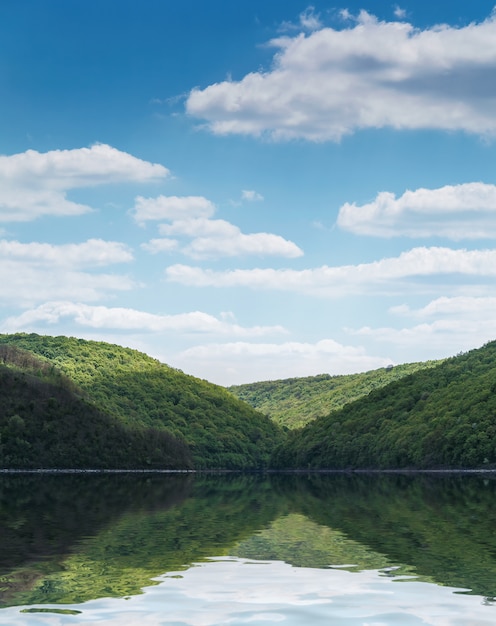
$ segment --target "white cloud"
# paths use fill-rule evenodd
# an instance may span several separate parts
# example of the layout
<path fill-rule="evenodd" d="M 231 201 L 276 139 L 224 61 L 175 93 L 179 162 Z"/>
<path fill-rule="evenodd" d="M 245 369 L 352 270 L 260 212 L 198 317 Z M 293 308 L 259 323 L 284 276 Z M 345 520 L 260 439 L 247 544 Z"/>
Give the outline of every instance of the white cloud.
<path fill-rule="evenodd" d="M 77 215 L 91 211 L 91 207 L 68 200 L 65 194 L 72 189 L 132 181 L 143 182 L 163 179 L 169 175 L 169 171 L 161 165 L 147 162 L 107 145 L 97 144 L 89 148 L 66 150 L 55 150 L 43 153 L 32 150 L 10 156 L 0 156 L 0 221 L 29 221 L 44 215 L 66 216 Z"/>
<path fill-rule="evenodd" d="M 0 297 L 4 306 L 9 302 L 19 306 L 31 306 L 42 301 L 52 298 L 68 298 L 83 301 L 95 301 L 110 297 L 117 292 L 130 290 L 137 286 L 134 280 L 127 276 L 120 274 L 109 274 L 105 273 L 97 274 L 59 268 L 55 271 L 51 269 L 38 267 L 13 261 L 2 262 L 0 269 Z"/>
<path fill-rule="evenodd" d="M 395 306 L 390 309 L 392 313 L 404 316 L 409 316 L 417 318 L 426 318 L 443 315 L 452 316 L 469 316 L 475 319 L 493 319 L 496 308 L 496 297 L 484 297 L 462 296 L 448 297 L 444 296 L 436 299 L 419 309 L 412 309 L 406 305 Z"/>
<path fill-rule="evenodd" d="M 187 349 L 175 357 L 175 365 L 197 376 L 205 377 L 208 371 L 208 379 L 219 384 L 227 385 L 275 379 L 314 375 L 325 373 L 338 374 L 353 373 L 382 367 L 390 363 L 390 359 L 368 355 L 363 348 L 343 345 L 331 339 L 324 339 L 313 344 L 301 342 L 267 343 L 254 343 L 242 342 L 206 344 Z"/>
<path fill-rule="evenodd" d="M 399 353 L 408 354 L 408 361 L 433 359 L 453 356 L 459 352 L 472 349 L 496 338 L 496 320 L 485 317 L 481 319 L 442 319 L 409 327 L 399 329 L 390 327 L 371 328 L 367 326 L 356 330 L 348 330 L 349 334 L 364 340 L 373 340 L 384 348 L 385 344 L 392 346 Z"/>
<path fill-rule="evenodd" d="M 133 257 L 129 249 L 121 243 L 93 239 L 79 244 L 55 245 L 35 242 L 26 244 L 15 241 L 0 240 L 0 298 L 4 304 L 11 302 L 25 306 L 30 306 L 41 301 L 54 298 L 69 298 L 84 301 L 94 301 L 110 295 L 115 292 L 128 290 L 136 286 L 133 280 L 124 275 L 97 273 L 95 269 L 107 265 L 132 261 Z M 86 268 L 92 272 L 83 272 Z"/>
<path fill-rule="evenodd" d="M 425 277 L 457 275 L 467 278 L 477 277 L 494 279 L 496 275 L 496 250 L 476 250 L 472 251 L 435 247 L 430 248 L 418 247 L 397 256 L 363 264 L 331 267 L 327 266 L 303 270 L 281 269 L 259 269 L 216 271 L 178 264 L 166 268 L 166 277 L 171 281 L 187 285 L 201 287 L 243 287 L 289 291 L 314 295 L 334 297 L 360 293 L 372 293 L 376 295 L 404 290 L 407 285 L 416 280 L 422 283 L 416 287 L 420 291 L 432 292 L 439 289 L 439 285 L 428 285 Z"/>
<path fill-rule="evenodd" d="M 242 200 L 253 202 L 254 201 L 263 201 L 264 197 L 260 194 L 257 192 L 253 190 L 242 190 Z"/>
<path fill-rule="evenodd" d="M 188 196 L 182 197 L 161 195 L 155 198 L 146 198 L 138 196 L 135 201 L 135 206 L 132 212 L 135 220 L 140 224 L 144 224 L 146 221 L 169 220 L 169 221 L 202 218 L 208 218 L 214 215 L 215 211 L 215 205 L 207 199 L 201 196 Z"/>
<path fill-rule="evenodd" d="M 192 90 L 186 102 L 187 114 L 206 121 L 206 127 L 218 134 L 267 135 L 276 140 L 302 138 L 312 141 L 338 141 L 345 135 L 364 128 L 426 129 L 459 130 L 482 135 L 493 135 L 496 131 L 496 17 L 492 15 L 482 23 L 473 23 L 460 28 L 443 25 L 421 30 L 403 21 L 383 22 L 362 10 L 351 26 L 340 30 L 323 28 L 307 35 L 283 36 L 269 42 L 276 50 L 271 71 L 253 71 L 239 81 L 225 81 Z M 352 17 L 348 11 L 342 18 Z"/>
<path fill-rule="evenodd" d="M 166 239 L 153 239 L 141 247 L 152 253 L 180 250 L 183 254 L 195 259 L 201 259 L 249 255 L 268 256 L 282 256 L 288 258 L 295 258 L 303 255 L 303 251 L 295 244 L 278 235 L 263 233 L 244 234 L 238 227 L 224 220 L 212 219 L 216 207 L 208 200 L 202 197 L 169 197 L 162 196 L 154 199 L 137 197 L 133 215 L 138 223 L 143 223 L 147 220 L 166 220 L 170 223 L 159 224 L 159 234 L 166 235 Z M 170 236 L 192 239 L 189 243 L 181 244 Z M 243 192 L 250 194 L 250 199 L 257 200 L 254 192 Z"/>
<path fill-rule="evenodd" d="M 9 259 L 39 265 L 47 265 L 69 267 L 89 267 L 106 265 L 131 261 L 133 257 L 132 253 L 126 245 L 119 242 L 106 241 L 98 239 L 91 239 L 79 244 L 68 244 L 56 245 L 36 242 L 26 243 L 10 240 L 0 240 L 0 259 L 8 260 Z"/>
<path fill-rule="evenodd" d="M 168 238 L 155 238 L 146 243 L 142 244 L 141 247 L 148 252 L 152 254 L 162 253 L 167 252 L 171 252 L 177 250 L 179 246 L 179 242 L 176 240 Z"/>
<path fill-rule="evenodd" d="M 344 9 L 339 10 L 339 14 L 340 18 L 344 21 L 349 21 L 353 20 L 353 16 L 351 12 L 347 9 L 346 8 Z"/>
<path fill-rule="evenodd" d="M 238 227 L 224 220 L 192 219 L 184 221 L 176 221 L 169 225 L 165 224 L 160 226 L 160 233 L 167 235 L 175 235 L 191 237 L 192 241 L 181 249 L 184 254 L 195 259 L 203 259 L 219 257 L 230 257 L 246 255 L 253 255 L 266 256 L 271 255 L 295 258 L 303 255 L 301 249 L 292 242 L 287 240 L 280 236 L 267 233 L 243 234 Z"/>
<path fill-rule="evenodd" d="M 219 319 L 207 313 L 196 311 L 188 313 L 172 315 L 159 315 L 133 309 L 118 307 L 95 306 L 67 301 L 49 301 L 33 309 L 25 311 L 20 315 L 10 317 L 2 323 L 3 332 L 12 332 L 41 325 L 54 325 L 59 324 L 63 321 L 71 321 L 82 327 L 97 329 L 105 329 L 121 331 L 203 333 L 218 335 L 227 335 L 245 337 L 256 337 L 274 333 L 278 334 L 286 332 L 282 326 L 265 326 L 243 327 L 233 322 L 231 316 L 224 314 Z"/>
<path fill-rule="evenodd" d="M 475 182 L 432 189 L 421 188 L 414 191 L 407 190 L 400 198 L 389 192 L 380 192 L 373 202 L 359 206 L 353 203 L 345 203 L 340 209 L 337 222 L 338 226 L 355 234 L 388 237 L 402 235 L 412 237 L 426 237 L 437 236 L 446 237 L 454 240 L 488 238 L 496 238 L 496 185 Z"/>
<path fill-rule="evenodd" d="M 494 313 L 496 309 L 496 297 L 490 295 L 485 297 L 461 296 L 436 298 L 424 306 L 417 309 L 404 305 L 392 307 L 389 312 L 405 318 L 410 318 L 416 321 L 415 325 L 401 328 L 391 327 L 375 327 L 365 326 L 358 329 L 347 329 L 348 334 L 367 342 L 369 346 L 373 343 L 382 350 L 393 348 L 398 354 L 408 354 L 408 360 L 422 360 L 452 356 L 461 351 L 470 350 L 496 338 L 496 319 Z"/>

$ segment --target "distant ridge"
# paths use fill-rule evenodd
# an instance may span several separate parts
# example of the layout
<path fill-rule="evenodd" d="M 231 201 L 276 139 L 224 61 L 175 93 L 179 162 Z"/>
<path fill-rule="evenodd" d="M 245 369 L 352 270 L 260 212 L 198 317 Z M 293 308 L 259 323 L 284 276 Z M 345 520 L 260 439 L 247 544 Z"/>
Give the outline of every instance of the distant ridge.
<path fill-rule="evenodd" d="M 442 361 L 438 360 L 390 366 L 357 374 L 332 376 L 325 374 L 309 377 L 294 378 L 259 382 L 234 386 L 227 388 L 234 394 L 268 416 L 278 424 L 291 429 L 300 427 L 317 418 L 325 415 L 378 389 L 417 371 L 438 366 Z"/>

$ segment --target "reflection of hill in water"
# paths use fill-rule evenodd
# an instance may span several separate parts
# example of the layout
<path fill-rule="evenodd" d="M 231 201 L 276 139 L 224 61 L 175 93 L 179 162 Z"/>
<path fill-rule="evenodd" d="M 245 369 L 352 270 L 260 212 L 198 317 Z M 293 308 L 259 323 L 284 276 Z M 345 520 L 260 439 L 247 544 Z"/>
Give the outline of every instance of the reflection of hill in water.
<path fill-rule="evenodd" d="M 444 585 L 473 589 L 473 593 L 491 597 L 496 595 L 496 538 L 494 531 L 496 520 L 496 479 L 490 475 L 385 475 L 314 475 L 304 478 L 280 482 L 280 488 L 292 499 L 293 507 L 316 523 L 342 531 L 348 538 L 367 546 L 371 550 L 385 556 L 393 564 L 407 564 L 421 579 L 429 579 Z"/>
<path fill-rule="evenodd" d="M 193 562 L 215 555 L 224 554 L 228 546 L 250 535 L 262 525 L 267 524 L 279 514 L 282 498 L 274 498 L 267 481 L 249 477 L 225 477 L 192 480 L 191 476 L 144 475 L 92 476 L 88 475 L 11 477 L 2 481 L 2 499 L 9 506 L 1 506 L 0 530 L 1 534 L 0 587 L 3 605 L 57 602 L 72 603 L 104 596 L 122 596 L 139 593 L 142 587 L 151 584 L 149 579 L 170 570 L 183 569 Z"/>
<path fill-rule="evenodd" d="M 301 514 L 291 513 L 276 520 L 267 528 L 235 546 L 232 555 L 251 559 L 274 560 L 283 561 L 297 567 L 328 568 L 333 566 L 342 567 L 350 571 L 369 569 L 380 569 L 390 566 L 391 562 L 383 555 L 373 551 L 365 545 L 349 539 L 341 531 L 317 524 Z"/>
<path fill-rule="evenodd" d="M 105 596 L 124 596 L 137 593 L 154 577 L 169 571 L 177 571 L 205 558 L 229 554 L 258 559 L 282 560 L 300 567 L 327 567 L 353 564 L 359 569 L 378 569 L 395 565 L 405 565 L 396 573 L 411 573 L 449 586 L 471 588 L 479 595 L 492 596 L 496 594 L 496 540 L 493 535 L 496 481 L 479 476 L 445 477 L 377 475 L 283 476 L 202 476 L 138 475 L 2 476 L 0 482 L 0 588 L 4 604 L 74 602 Z"/>

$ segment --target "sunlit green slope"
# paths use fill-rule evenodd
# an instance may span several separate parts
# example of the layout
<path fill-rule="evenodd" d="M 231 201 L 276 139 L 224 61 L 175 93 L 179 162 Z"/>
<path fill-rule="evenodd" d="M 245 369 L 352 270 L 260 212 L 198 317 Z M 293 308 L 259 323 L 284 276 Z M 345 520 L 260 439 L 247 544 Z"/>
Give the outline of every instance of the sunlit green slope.
<path fill-rule="evenodd" d="M 318 417 L 326 415 L 363 396 L 394 381 L 420 370 L 437 366 L 442 361 L 427 361 L 400 365 L 390 368 L 383 368 L 359 374 L 332 376 L 324 374 L 318 376 L 259 382 L 230 387 L 229 390 L 237 396 L 281 425 L 290 428 L 298 428 Z"/>
<path fill-rule="evenodd" d="M 286 441 L 274 452 L 273 467 L 324 468 L 338 469 L 349 468 L 458 468 L 490 467 L 496 465 L 496 342 L 491 342 L 483 347 L 447 360 L 434 369 L 421 370 L 377 390 L 362 398 L 310 423 L 302 429 L 291 432 Z"/>
<path fill-rule="evenodd" d="M 64 337 L 52 337 L 22 334 L 0 335 L 0 345 L 15 346 L 40 357 L 63 375 L 64 379 L 82 392 L 86 402 L 126 427 L 134 429 L 153 429 L 173 435 L 186 444 L 193 458 L 195 467 L 226 468 L 257 468 L 266 465 L 272 448 L 280 439 L 280 430 L 270 420 L 222 388 L 169 367 L 137 351 L 109 344 Z"/>

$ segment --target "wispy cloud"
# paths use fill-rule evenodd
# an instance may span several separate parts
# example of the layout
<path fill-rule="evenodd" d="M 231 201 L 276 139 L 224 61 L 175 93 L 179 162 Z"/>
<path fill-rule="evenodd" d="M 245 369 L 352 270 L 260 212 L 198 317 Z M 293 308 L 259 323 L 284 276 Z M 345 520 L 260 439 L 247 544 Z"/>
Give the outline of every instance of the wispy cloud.
<path fill-rule="evenodd" d="M 406 10 L 402 8 L 397 5 L 394 5 L 394 15 L 399 19 L 403 19 L 405 18 L 407 14 Z"/>
<path fill-rule="evenodd" d="M 32 150 L 10 156 L 0 156 L 0 222 L 30 221 L 44 215 L 65 216 L 78 215 L 92 211 L 91 207 L 67 199 L 66 195 L 69 190 L 113 183 L 124 183 L 130 181 L 141 182 L 165 179 L 169 174 L 169 170 L 160 164 L 153 164 L 104 144 L 96 144 L 91 147 L 69 150 L 55 150 L 43 153 Z"/>
<path fill-rule="evenodd" d="M 440 236 L 456 240 L 494 238 L 496 234 L 496 185 L 475 182 L 433 189 L 420 188 L 414 191 L 407 191 L 398 198 L 391 192 L 380 192 L 373 202 L 359 206 L 353 203 L 346 203 L 340 209 L 337 222 L 338 226 L 356 234 L 389 237 L 393 236 L 426 237 Z"/>
<path fill-rule="evenodd" d="M 259 193 L 253 190 L 242 190 L 242 197 L 241 195 L 242 200 L 249 201 L 249 202 L 258 201 L 263 201 L 264 197 Z"/>
<path fill-rule="evenodd" d="M 297 30 L 312 31 L 320 29 L 322 25 L 320 14 L 315 12 L 315 7 L 311 5 L 299 14 L 299 18 L 297 24 L 289 21 L 285 21 L 280 25 L 279 30 L 280 32 L 284 32 Z"/>
<path fill-rule="evenodd" d="M 294 36 L 282 36 L 269 42 L 276 50 L 271 70 L 250 72 L 242 80 L 217 82 L 203 89 L 192 89 L 186 103 L 186 110 L 192 116 L 203 119 L 212 132 L 219 134 L 267 135 L 276 140 L 302 138 L 312 141 L 339 141 L 344 135 L 366 128 L 463 130 L 470 133 L 493 136 L 496 131 L 496 88 L 492 79 L 496 68 L 496 18 L 493 14 L 484 21 L 459 28 L 443 25 L 421 30 L 404 21 L 380 21 L 364 10 L 354 17 L 349 11 L 341 17 L 351 19 L 352 26 L 344 29 L 320 28 L 309 34 L 302 32 Z"/>

